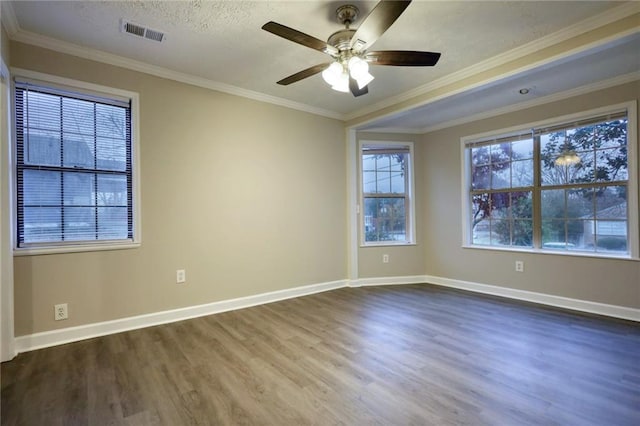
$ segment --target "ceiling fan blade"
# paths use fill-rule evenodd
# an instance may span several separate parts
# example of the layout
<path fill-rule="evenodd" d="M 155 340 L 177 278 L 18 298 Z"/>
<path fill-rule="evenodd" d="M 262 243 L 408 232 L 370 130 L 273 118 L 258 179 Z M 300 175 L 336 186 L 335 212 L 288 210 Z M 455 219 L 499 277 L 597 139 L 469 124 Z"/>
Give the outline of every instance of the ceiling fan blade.
<path fill-rule="evenodd" d="M 302 45 L 328 54 L 335 57 L 339 52 L 336 48 L 314 37 L 278 23 L 271 21 L 262 26 L 262 29 L 276 35 L 291 41 Z"/>
<path fill-rule="evenodd" d="M 296 73 L 281 80 L 276 83 L 282 85 L 288 85 L 294 83 L 303 79 L 314 75 L 326 69 L 331 63 L 329 62 L 327 63 L 319 64 L 306 69 Z"/>
<path fill-rule="evenodd" d="M 354 78 L 350 77 L 349 82 L 349 86 L 350 90 L 354 96 L 354 97 L 358 97 L 360 96 L 368 93 L 368 87 L 366 86 L 361 89 L 359 87 L 357 82 Z"/>
<path fill-rule="evenodd" d="M 373 44 L 398 18 L 408 6 L 411 2 L 411 0 L 398 1 L 392 0 L 391 1 L 381 0 L 366 17 L 353 36 L 351 40 L 351 48 L 357 51 L 363 51 Z"/>
<path fill-rule="evenodd" d="M 398 50 L 393 50 L 391 51 L 375 51 L 366 53 L 364 57 L 365 60 L 373 65 L 407 66 L 434 66 L 438 61 L 442 53 L 434 52 L 408 51 Z"/>

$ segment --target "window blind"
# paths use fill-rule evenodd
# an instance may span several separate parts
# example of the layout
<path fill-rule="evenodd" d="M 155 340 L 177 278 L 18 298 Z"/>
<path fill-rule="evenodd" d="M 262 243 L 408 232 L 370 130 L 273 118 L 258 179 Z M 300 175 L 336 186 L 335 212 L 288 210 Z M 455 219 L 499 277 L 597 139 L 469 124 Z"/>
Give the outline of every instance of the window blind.
<path fill-rule="evenodd" d="M 121 240 L 133 241 L 133 211 L 131 113 L 130 102 L 83 93 L 16 80 L 15 85 L 17 199 L 17 247 Z"/>

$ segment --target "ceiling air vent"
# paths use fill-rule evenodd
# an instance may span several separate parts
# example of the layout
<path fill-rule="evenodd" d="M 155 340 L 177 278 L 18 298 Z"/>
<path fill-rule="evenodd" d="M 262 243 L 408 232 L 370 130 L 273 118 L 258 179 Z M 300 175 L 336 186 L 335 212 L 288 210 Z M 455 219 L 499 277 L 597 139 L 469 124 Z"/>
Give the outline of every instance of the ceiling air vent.
<path fill-rule="evenodd" d="M 139 37 L 154 41 L 161 42 L 166 39 L 166 34 L 160 31 L 151 29 L 143 26 L 123 19 L 121 22 L 121 32 L 129 34 L 133 36 Z"/>

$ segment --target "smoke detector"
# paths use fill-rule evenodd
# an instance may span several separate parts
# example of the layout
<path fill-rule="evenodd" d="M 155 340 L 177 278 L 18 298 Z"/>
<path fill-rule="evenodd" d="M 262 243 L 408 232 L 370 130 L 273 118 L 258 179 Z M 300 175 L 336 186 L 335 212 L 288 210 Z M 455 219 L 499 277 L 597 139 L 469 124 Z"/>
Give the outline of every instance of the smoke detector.
<path fill-rule="evenodd" d="M 120 32 L 136 37 L 154 41 L 159 42 L 166 40 L 166 34 L 161 31 L 152 29 L 125 19 L 121 19 L 120 26 Z"/>

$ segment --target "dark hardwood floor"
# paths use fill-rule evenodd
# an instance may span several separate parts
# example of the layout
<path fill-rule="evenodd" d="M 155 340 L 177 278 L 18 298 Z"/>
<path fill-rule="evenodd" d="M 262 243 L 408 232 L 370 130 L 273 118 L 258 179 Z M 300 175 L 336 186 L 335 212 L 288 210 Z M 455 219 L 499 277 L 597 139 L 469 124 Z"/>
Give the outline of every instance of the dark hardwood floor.
<path fill-rule="evenodd" d="M 12 361 L 2 364 L 1 416 L 3 425 L 359 425 L 640 425 L 640 324 L 614 320 L 426 285 L 399 286 L 344 289 L 216 315 L 99 338 L 22 354 Z"/>

